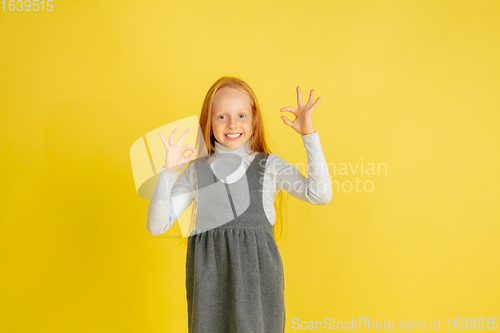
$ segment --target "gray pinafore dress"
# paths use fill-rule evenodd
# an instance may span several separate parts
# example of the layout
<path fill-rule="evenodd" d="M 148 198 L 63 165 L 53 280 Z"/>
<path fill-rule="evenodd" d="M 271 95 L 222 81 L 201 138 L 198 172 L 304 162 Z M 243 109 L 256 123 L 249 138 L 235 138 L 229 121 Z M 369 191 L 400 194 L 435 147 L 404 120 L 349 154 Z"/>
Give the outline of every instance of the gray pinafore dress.
<path fill-rule="evenodd" d="M 250 203 L 247 209 L 241 214 L 237 215 L 233 199 L 237 198 L 235 191 L 238 182 L 244 181 L 245 177 L 233 184 L 226 184 L 217 179 L 207 162 L 207 158 L 197 161 L 198 187 L 203 188 L 213 185 L 209 192 L 199 192 L 197 205 L 196 226 L 203 224 L 203 216 L 217 214 L 217 200 L 229 200 L 235 218 L 215 228 L 195 234 L 192 232 L 188 239 L 186 262 L 186 283 L 188 310 L 188 333 L 284 333 L 286 319 L 284 299 L 284 272 L 281 256 L 272 233 L 273 227 L 265 215 L 262 199 L 263 178 L 268 153 L 258 153 L 246 171 Z"/>

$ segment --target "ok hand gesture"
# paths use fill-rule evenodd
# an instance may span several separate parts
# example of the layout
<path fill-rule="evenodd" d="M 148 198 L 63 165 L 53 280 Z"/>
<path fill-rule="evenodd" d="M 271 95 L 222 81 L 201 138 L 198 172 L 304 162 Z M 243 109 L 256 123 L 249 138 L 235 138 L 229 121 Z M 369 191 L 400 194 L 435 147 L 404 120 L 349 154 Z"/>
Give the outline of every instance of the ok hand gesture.
<path fill-rule="evenodd" d="M 291 112 L 295 117 L 294 121 L 289 120 L 286 116 L 281 116 L 285 124 L 293 128 L 297 132 L 302 135 L 310 134 L 315 132 L 312 123 L 311 115 L 321 98 L 318 98 L 314 104 L 312 104 L 314 90 L 311 90 L 310 97 L 308 102 L 304 107 L 303 103 L 300 88 L 298 85 L 297 89 L 297 93 L 298 109 L 287 107 L 280 109 L 281 112 Z"/>
<path fill-rule="evenodd" d="M 190 132 L 191 128 L 187 128 L 181 135 L 176 143 L 174 143 L 174 136 L 178 130 L 176 127 L 172 132 L 169 138 L 168 142 L 161 133 L 159 134 L 162 140 L 166 150 L 166 155 L 165 164 L 164 168 L 170 171 L 176 172 L 180 171 L 185 163 L 193 159 L 196 153 L 195 149 L 188 145 L 182 146 L 183 141 L 188 133 Z M 191 152 L 188 156 L 184 156 L 185 152 L 189 150 Z"/>

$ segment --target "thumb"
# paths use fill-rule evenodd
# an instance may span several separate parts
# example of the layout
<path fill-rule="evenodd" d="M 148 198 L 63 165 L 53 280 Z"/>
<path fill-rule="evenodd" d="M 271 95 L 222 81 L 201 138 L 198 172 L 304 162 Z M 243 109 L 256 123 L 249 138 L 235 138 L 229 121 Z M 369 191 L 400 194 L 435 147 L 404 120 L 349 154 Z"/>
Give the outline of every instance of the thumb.
<path fill-rule="evenodd" d="M 293 122 L 289 120 L 289 119 L 284 116 L 281 116 L 281 117 L 285 124 L 291 127 L 293 126 Z"/>

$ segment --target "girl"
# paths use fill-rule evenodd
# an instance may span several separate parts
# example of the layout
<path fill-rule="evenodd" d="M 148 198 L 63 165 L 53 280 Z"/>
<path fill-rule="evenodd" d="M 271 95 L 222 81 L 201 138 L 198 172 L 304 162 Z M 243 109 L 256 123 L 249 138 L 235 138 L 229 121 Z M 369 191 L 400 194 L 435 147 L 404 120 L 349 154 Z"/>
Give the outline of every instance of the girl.
<path fill-rule="evenodd" d="M 152 235 L 160 235 L 170 228 L 180 215 L 194 200 L 196 204 L 196 228 L 188 238 L 186 262 L 186 285 L 188 309 L 188 328 L 190 333 L 284 333 L 286 319 L 284 299 L 284 273 L 282 260 L 273 235 L 276 213 L 274 205 L 277 194 L 282 189 L 295 197 L 310 203 L 322 205 L 330 202 L 332 195 L 331 185 L 327 166 L 317 132 L 313 128 L 311 114 L 319 102 L 319 97 L 313 105 L 313 89 L 307 104 L 303 106 L 300 87 L 297 87 L 298 108 L 287 107 L 280 110 L 291 112 L 296 118 L 292 121 L 282 116 L 283 122 L 300 134 L 307 153 L 309 171 L 307 179 L 299 170 L 269 150 L 265 141 L 261 111 L 253 90 L 243 81 L 235 77 L 222 77 L 212 85 L 205 98 L 200 117 L 200 126 L 209 156 L 193 161 L 196 150 L 189 146 L 181 145 L 190 128 L 186 130 L 175 144 L 173 138 L 177 128 L 171 134 L 168 141 L 160 134 L 166 150 L 166 159 L 148 209 L 147 228 Z M 223 163 L 216 163 L 224 158 L 231 154 L 240 156 L 240 166 L 227 177 L 219 177 Z M 190 161 L 189 165 L 177 179 L 181 164 Z M 209 224 L 218 219 L 220 224 Z M 183 156 L 190 150 L 188 157 Z"/>

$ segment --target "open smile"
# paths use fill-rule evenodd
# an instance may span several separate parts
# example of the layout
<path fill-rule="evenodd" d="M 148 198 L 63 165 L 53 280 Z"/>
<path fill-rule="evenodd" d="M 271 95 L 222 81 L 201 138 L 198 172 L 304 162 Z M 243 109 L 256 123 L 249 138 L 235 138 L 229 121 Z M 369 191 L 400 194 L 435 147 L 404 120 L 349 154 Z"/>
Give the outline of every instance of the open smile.
<path fill-rule="evenodd" d="M 242 133 L 227 133 L 223 135 L 229 140 L 235 140 L 239 139 L 242 135 Z"/>

